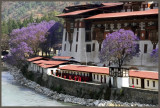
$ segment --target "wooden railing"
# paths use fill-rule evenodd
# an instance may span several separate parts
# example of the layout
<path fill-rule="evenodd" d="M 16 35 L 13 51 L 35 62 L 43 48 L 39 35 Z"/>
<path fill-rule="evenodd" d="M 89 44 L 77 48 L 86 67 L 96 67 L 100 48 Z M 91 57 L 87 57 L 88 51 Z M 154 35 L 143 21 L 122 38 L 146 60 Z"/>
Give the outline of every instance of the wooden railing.
<path fill-rule="evenodd" d="M 128 77 L 129 75 L 129 69 L 127 68 L 125 68 L 113 67 L 109 67 L 109 76 L 116 77 Z"/>

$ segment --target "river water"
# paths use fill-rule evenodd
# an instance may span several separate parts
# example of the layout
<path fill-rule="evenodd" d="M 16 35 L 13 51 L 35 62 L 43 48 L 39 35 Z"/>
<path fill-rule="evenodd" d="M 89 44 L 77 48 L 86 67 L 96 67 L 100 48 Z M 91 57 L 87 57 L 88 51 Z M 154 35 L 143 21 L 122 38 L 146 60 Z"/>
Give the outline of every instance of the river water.
<path fill-rule="evenodd" d="M 1 98 L 2 106 L 73 106 L 73 104 L 61 102 L 62 101 L 58 101 L 50 99 L 49 98 L 34 91 L 17 83 L 16 82 L 13 77 L 9 72 L 2 72 L 2 83 L 1 81 L 2 87 L 2 91 L 1 91 L 2 96 Z"/>

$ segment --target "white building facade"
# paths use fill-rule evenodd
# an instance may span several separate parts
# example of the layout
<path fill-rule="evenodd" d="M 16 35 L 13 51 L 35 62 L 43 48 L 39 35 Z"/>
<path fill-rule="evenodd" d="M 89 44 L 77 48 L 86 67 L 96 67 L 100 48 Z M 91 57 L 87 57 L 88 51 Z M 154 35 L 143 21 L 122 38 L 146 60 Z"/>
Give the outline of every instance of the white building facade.
<path fill-rule="evenodd" d="M 115 19 L 112 20 L 112 17 L 108 16 L 104 14 L 104 18 L 99 17 L 98 19 L 95 18 L 99 16 L 94 15 L 86 18 L 84 13 L 79 14 L 85 18 L 80 18 L 76 17 L 75 19 L 74 15 L 68 18 L 68 14 L 73 13 L 73 12 L 68 13 L 61 16 L 65 18 L 66 23 L 65 21 L 63 33 L 62 49 L 61 56 L 69 56 L 73 57 L 79 62 L 92 62 L 98 65 L 101 64 L 98 56 L 100 51 L 102 47 L 102 43 L 107 33 L 110 33 L 118 30 L 122 28 L 129 30 L 127 29 L 133 30 L 134 27 L 134 33 L 141 39 L 137 42 L 139 45 L 140 53 L 139 57 L 135 57 L 129 62 L 125 62 L 125 64 L 132 65 L 144 65 L 153 66 L 157 65 L 152 61 L 152 59 L 150 55 L 153 49 L 157 48 L 158 46 L 158 10 L 155 10 L 158 8 L 158 4 L 156 2 L 152 8 L 148 8 L 149 2 L 148 4 L 142 3 L 141 7 L 139 11 L 133 11 L 134 6 L 131 5 L 127 11 L 125 9 L 125 4 L 121 12 L 124 14 L 128 15 L 123 18 L 124 17 L 117 16 L 118 12 L 117 12 L 113 14 L 117 15 Z M 143 11 L 146 11 L 144 15 L 141 15 Z M 109 62 L 110 61 L 105 61 L 107 62 L 102 64 L 108 64 Z M 138 15 L 134 15 L 135 13 L 139 14 Z M 132 14 L 133 13 L 133 16 L 128 14 Z M 150 13 L 154 13 L 152 14 L 150 16 Z M 77 15 L 78 16 L 76 13 L 75 16 Z M 129 17 L 129 19 L 125 19 L 128 18 Z M 76 10 L 75 13 L 77 12 Z"/>

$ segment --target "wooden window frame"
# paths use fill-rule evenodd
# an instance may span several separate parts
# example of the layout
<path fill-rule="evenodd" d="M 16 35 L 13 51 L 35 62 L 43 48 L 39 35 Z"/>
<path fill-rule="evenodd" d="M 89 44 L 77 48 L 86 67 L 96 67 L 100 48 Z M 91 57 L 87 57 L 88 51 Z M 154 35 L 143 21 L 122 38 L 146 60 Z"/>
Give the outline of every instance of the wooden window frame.
<path fill-rule="evenodd" d="M 153 44 L 153 49 L 156 49 L 156 44 Z"/>
<path fill-rule="evenodd" d="M 72 49 L 72 44 L 70 42 L 70 53 Z"/>
<path fill-rule="evenodd" d="M 78 42 L 79 32 L 77 30 L 76 42 Z"/>
<path fill-rule="evenodd" d="M 93 30 L 92 35 L 92 40 L 96 40 L 96 32 L 97 31 Z"/>
<path fill-rule="evenodd" d="M 86 52 L 91 52 L 91 44 L 86 44 Z"/>
<path fill-rule="evenodd" d="M 132 78 L 132 83 L 134 86 L 134 78 Z"/>
<path fill-rule="evenodd" d="M 95 51 L 95 43 L 93 43 L 92 50 L 93 51 Z"/>
<path fill-rule="evenodd" d="M 78 49 L 78 45 L 76 43 L 76 47 L 75 51 L 76 53 Z"/>
<path fill-rule="evenodd" d="M 103 45 L 99 43 L 99 51 L 101 51 L 101 45 Z"/>
<path fill-rule="evenodd" d="M 67 32 L 66 30 L 65 37 L 65 41 L 67 41 Z"/>
<path fill-rule="evenodd" d="M 149 44 L 144 44 L 144 53 L 147 53 L 148 45 Z"/>
<path fill-rule="evenodd" d="M 64 51 L 66 51 L 66 43 L 64 46 Z"/>
<path fill-rule="evenodd" d="M 147 80 L 147 85 L 149 88 L 149 80 Z"/>
<path fill-rule="evenodd" d="M 153 87 L 155 87 L 155 81 L 153 81 Z"/>
<path fill-rule="evenodd" d="M 77 22 L 77 31 L 79 31 L 79 26 L 80 22 L 78 20 Z"/>
<path fill-rule="evenodd" d="M 86 31 L 85 36 L 85 42 L 91 42 L 92 41 L 91 36 L 91 32 L 87 31 L 89 32 Z"/>

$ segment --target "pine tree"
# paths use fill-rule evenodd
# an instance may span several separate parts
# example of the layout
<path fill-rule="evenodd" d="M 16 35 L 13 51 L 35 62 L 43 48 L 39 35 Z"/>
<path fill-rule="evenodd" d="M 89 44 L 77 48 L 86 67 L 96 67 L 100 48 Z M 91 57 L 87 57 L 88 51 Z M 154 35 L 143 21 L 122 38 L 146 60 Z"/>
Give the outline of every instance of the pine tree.
<path fill-rule="evenodd" d="M 34 22 L 33 16 L 32 12 L 29 19 L 30 24 L 31 23 Z"/>
<path fill-rule="evenodd" d="M 15 29 L 19 28 L 17 22 L 14 20 L 12 20 L 12 28 Z"/>
<path fill-rule="evenodd" d="M 8 26 L 5 20 L 4 22 L 3 20 L 2 25 L 2 34 L 8 34 Z"/>
<path fill-rule="evenodd" d="M 10 17 L 7 24 L 8 26 L 8 32 L 11 33 L 11 32 L 13 28 L 12 29 L 12 24 L 13 22 L 11 18 Z"/>
<path fill-rule="evenodd" d="M 22 24 L 20 20 L 17 20 L 17 24 L 19 28 L 22 28 Z"/>
<path fill-rule="evenodd" d="M 35 23 L 39 23 L 40 21 L 41 20 L 37 17 L 35 21 L 37 22 Z"/>

